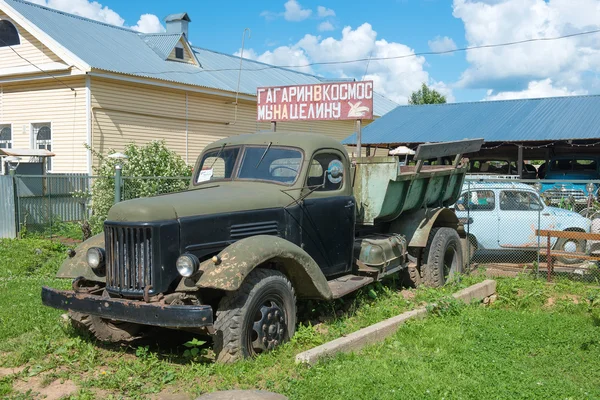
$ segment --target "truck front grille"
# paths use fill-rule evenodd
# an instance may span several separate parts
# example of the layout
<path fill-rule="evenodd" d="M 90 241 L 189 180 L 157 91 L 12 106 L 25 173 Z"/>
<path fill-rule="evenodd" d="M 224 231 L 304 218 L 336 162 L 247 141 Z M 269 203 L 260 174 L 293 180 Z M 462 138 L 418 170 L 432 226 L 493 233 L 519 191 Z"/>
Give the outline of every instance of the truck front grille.
<path fill-rule="evenodd" d="M 105 226 L 106 256 L 106 288 L 110 292 L 126 295 L 143 295 L 145 287 L 153 284 L 152 280 L 153 256 L 152 229 L 148 227 L 137 227 Z"/>
<path fill-rule="evenodd" d="M 549 189 L 543 193 L 545 197 L 549 198 L 553 204 L 568 200 L 572 196 L 576 202 L 582 202 L 587 201 L 587 197 L 583 190 L 577 189 L 569 189 L 561 187 Z"/>

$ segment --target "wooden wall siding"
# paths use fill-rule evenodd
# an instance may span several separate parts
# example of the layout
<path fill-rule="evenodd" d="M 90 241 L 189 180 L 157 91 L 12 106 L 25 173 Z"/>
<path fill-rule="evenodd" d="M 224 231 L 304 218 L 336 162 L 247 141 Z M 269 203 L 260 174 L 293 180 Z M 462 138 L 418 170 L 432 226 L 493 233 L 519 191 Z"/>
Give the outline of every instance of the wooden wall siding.
<path fill-rule="evenodd" d="M 0 19 L 6 19 L 12 22 L 16 26 L 20 36 L 20 45 L 13 46 L 14 50 L 16 51 L 25 58 L 35 64 L 41 64 L 53 62 L 61 62 L 60 58 L 47 48 L 39 41 L 17 24 L 12 21 L 7 15 L 0 11 Z M 0 47 L 0 69 L 22 66 L 29 66 L 30 64 L 21 58 L 8 47 Z"/>
<path fill-rule="evenodd" d="M 86 139 L 86 107 L 85 84 L 84 78 L 78 78 L 61 78 L 61 80 L 76 90 L 75 92 L 55 81 L 34 82 L 13 84 L 0 84 L 1 91 L 0 108 L 0 124 L 12 124 L 13 148 L 31 148 L 31 123 L 52 122 L 52 150 L 56 155 L 53 160 L 53 173 L 87 172 L 86 150 L 84 146 Z"/>
<path fill-rule="evenodd" d="M 175 53 L 175 47 L 172 51 L 168 58 L 168 59 L 180 62 L 184 62 L 192 64 L 196 63 L 193 58 L 190 54 L 186 46 L 183 45 L 182 41 L 180 41 L 180 45 L 182 45 L 184 49 L 184 58 L 182 61 L 181 59 L 177 59 Z"/>
<path fill-rule="evenodd" d="M 168 145 L 186 159 L 186 126 L 188 131 L 187 152 L 187 162 L 193 164 L 206 145 L 216 140 L 234 135 L 270 129 L 270 123 L 256 123 L 256 103 L 240 102 L 236 119 L 233 98 L 220 97 L 187 92 L 187 124 L 186 120 L 186 92 L 136 84 L 131 84 L 98 78 L 91 78 L 93 139 L 94 149 L 104 153 L 111 149 L 119 151 L 127 144 L 132 142 L 143 144 L 156 139 L 165 140 Z M 279 131 L 320 133 L 341 140 L 354 132 L 354 121 L 280 122 L 277 127 Z"/>

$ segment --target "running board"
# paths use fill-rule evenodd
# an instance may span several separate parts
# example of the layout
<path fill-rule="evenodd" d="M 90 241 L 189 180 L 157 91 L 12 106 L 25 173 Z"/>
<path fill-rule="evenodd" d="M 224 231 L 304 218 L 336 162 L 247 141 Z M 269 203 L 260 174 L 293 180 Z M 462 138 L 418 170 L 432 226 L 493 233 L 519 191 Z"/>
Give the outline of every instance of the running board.
<path fill-rule="evenodd" d="M 330 281 L 329 280 L 328 284 L 331 290 L 334 299 L 340 298 L 365 286 L 375 281 L 372 277 L 361 276 L 351 275 L 347 275 Z"/>

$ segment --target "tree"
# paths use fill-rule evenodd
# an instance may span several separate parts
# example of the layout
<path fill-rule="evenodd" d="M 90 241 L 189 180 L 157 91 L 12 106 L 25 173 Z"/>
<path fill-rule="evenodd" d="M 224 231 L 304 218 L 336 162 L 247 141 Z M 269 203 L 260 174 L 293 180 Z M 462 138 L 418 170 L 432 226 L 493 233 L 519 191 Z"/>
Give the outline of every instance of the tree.
<path fill-rule="evenodd" d="M 189 179 L 193 171 L 178 154 L 167 148 L 164 141 L 152 141 L 141 147 L 133 143 L 128 144 L 123 151 L 128 157 L 127 161 L 123 164 L 123 178 L 122 199 L 126 200 L 185 190 L 189 185 Z M 93 216 L 91 221 L 94 232 L 99 232 L 111 206 L 113 205 L 115 192 L 114 179 L 116 161 L 92 150 L 94 154 L 99 160 L 99 165 L 94 168 L 96 177 L 92 186 L 92 202 Z M 107 154 L 113 154 L 115 150 L 110 150 Z"/>
<path fill-rule="evenodd" d="M 413 92 L 410 97 L 408 101 L 410 105 L 436 104 L 442 104 L 446 103 L 446 97 L 435 90 L 428 87 L 427 84 L 423 83 L 420 90 Z"/>

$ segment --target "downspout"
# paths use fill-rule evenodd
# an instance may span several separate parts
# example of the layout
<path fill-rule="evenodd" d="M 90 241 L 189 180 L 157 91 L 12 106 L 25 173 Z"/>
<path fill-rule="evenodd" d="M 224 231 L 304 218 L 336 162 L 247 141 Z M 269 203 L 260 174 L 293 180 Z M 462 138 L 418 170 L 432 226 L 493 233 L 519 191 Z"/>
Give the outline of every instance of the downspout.
<path fill-rule="evenodd" d="M 91 98 L 91 80 L 90 76 L 86 74 L 86 112 L 86 140 L 87 150 L 86 148 L 87 171 L 88 175 L 92 176 L 92 137 Z"/>

